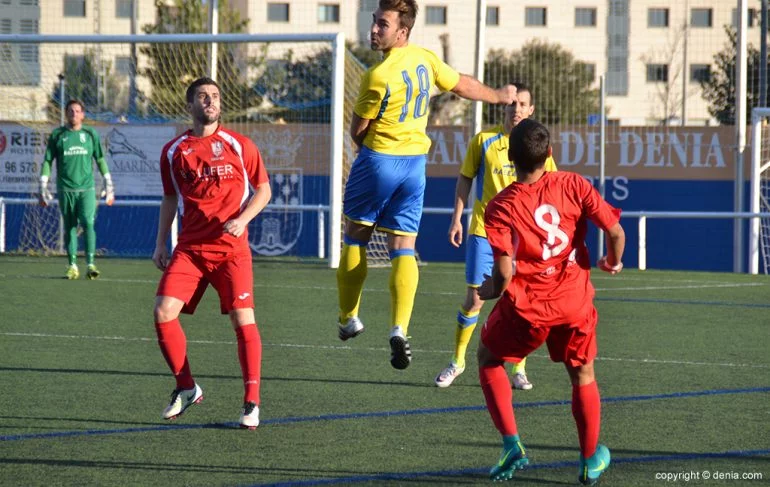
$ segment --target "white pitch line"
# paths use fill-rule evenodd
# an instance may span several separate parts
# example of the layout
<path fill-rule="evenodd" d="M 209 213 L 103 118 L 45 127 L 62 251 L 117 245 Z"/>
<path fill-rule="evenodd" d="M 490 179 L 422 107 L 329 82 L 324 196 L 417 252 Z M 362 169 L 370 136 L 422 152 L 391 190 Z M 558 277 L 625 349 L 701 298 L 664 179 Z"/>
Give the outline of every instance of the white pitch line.
<path fill-rule="evenodd" d="M 699 285 L 691 284 L 658 286 L 618 287 L 595 287 L 596 291 L 652 291 L 661 290 L 694 289 L 729 288 L 766 286 L 764 283 L 711 283 Z M 327 286 L 309 286 L 283 285 L 271 283 L 266 283 L 254 282 L 254 288 L 277 289 L 332 291 L 337 291 L 337 287 Z M 458 290 L 449 292 L 443 291 L 432 292 L 430 291 L 418 291 L 419 295 L 456 296 L 464 294 L 462 288 L 458 288 Z M 100 281 L 112 282 L 145 283 L 157 284 L 155 280 L 100 279 Z M 369 293 L 389 293 L 389 290 L 382 288 L 366 288 L 362 291 Z M 687 283 L 696 281 L 668 281 L 673 283 L 680 282 Z"/>
<path fill-rule="evenodd" d="M 645 358 L 641 359 L 597 356 L 596 360 L 601 361 L 629 362 L 636 363 L 666 365 L 709 366 L 743 368 L 751 368 L 770 369 L 770 364 L 752 364 L 667 360 Z M 72 335 L 38 333 L 18 332 L 0 332 L 0 336 L 47 338 L 117 341 L 156 342 L 158 338 L 136 337 L 104 336 Z M 360 347 L 305 344 L 273 343 L 263 342 L 263 347 L 291 348 L 306 349 L 375 352 L 390 351 L 390 348 L 370 347 Z M 235 345 L 236 341 L 188 340 L 187 344 L 220 345 Z M 412 349 L 417 353 L 426 353 L 448 354 L 454 351 L 448 350 Z M 548 354 L 532 354 L 531 356 L 542 358 L 549 358 Z"/>

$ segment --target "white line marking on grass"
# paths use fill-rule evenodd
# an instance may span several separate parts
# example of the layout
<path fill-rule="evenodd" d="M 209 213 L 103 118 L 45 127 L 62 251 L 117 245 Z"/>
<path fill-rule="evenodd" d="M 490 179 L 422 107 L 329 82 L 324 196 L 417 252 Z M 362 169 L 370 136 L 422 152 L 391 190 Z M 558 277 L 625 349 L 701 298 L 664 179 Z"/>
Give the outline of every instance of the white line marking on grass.
<path fill-rule="evenodd" d="M 645 358 L 641 359 L 598 356 L 595 360 L 604 361 L 642 363 L 666 365 L 711 366 L 725 367 L 770 369 L 770 364 L 748 364 L 670 360 L 666 360 Z M 156 342 L 158 338 L 138 337 L 104 336 L 72 335 L 22 332 L 0 332 L 0 336 L 73 339 L 117 341 Z M 337 345 L 298 344 L 286 343 L 273 343 L 263 342 L 263 347 L 329 350 L 336 350 L 372 352 L 390 351 L 390 348 L 378 347 L 356 347 Z M 235 345 L 236 341 L 196 340 L 188 340 L 187 344 L 220 345 Z M 446 354 L 453 352 L 450 350 L 436 350 L 415 348 L 414 351 L 420 353 L 431 353 Z M 549 358 L 548 354 L 532 354 L 531 356 L 542 358 Z"/>
<path fill-rule="evenodd" d="M 764 286 L 763 283 L 712 283 L 708 284 L 697 285 L 657 286 L 622 287 L 594 288 L 598 291 L 633 291 L 656 290 L 694 289 L 730 288 L 745 287 L 751 287 Z"/>

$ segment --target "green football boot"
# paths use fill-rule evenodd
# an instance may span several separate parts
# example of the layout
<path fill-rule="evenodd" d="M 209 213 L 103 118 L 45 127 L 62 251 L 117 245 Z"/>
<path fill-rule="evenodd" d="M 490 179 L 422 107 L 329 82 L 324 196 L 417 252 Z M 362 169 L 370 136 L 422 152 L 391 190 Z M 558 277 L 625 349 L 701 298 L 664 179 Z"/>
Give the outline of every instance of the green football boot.
<path fill-rule="evenodd" d="M 67 269 L 65 276 L 66 279 L 71 280 L 75 280 L 79 278 L 79 270 L 76 264 L 71 264 Z"/>
<path fill-rule="evenodd" d="M 88 266 L 87 273 L 87 277 L 89 280 L 93 280 L 98 278 L 100 276 L 100 272 L 95 265 L 96 264 L 89 264 Z"/>
<path fill-rule="evenodd" d="M 606 446 L 598 444 L 595 453 L 586 460 L 581 454 L 580 459 L 579 481 L 585 485 L 595 485 L 604 471 L 606 471 L 610 464 L 611 458 L 609 449 Z"/>
<path fill-rule="evenodd" d="M 517 434 L 516 436 L 512 438 L 513 444 L 509 449 L 504 447 L 499 460 L 491 469 L 489 475 L 491 480 L 498 481 L 511 480 L 516 470 L 521 470 L 530 462 L 526 456 L 526 452 Z"/>

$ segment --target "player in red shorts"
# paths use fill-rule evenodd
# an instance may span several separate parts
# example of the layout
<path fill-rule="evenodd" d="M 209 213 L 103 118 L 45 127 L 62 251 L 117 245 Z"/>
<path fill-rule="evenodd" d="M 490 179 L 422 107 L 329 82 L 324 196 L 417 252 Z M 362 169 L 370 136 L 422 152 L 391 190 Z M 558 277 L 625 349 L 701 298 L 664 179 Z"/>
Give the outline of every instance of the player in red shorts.
<path fill-rule="evenodd" d="M 247 225 L 271 200 L 271 188 L 261 155 L 251 139 L 220 126 L 220 87 L 211 78 L 200 78 L 189 86 L 186 93 L 187 107 L 193 117 L 193 128 L 171 140 L 162 151 L 160 165 L 164 194 L 160 209 L 159 222 L 153 261 L 163 272 L 157 291 L 154 311 L 155 325 L 161 351 L 176 379 L 176 385 L 169 404 L 163 412 L 163 419 L 174 419 L 203 398 L 202 391 L 193 379 L 186 354 L 186 337 L 178 319 L 180 313 L 192 314 L 209 284 L 219 293 L 221 313 L 229 315 L 237 338 L 238 354 L 245 387 L 244 402 L 240 418 L 241 427 L 255 429 L 259 423 L 259 403 L 261 360 L 261 341 L 254 314 L 252 259 L 247 236 Z M 169 256 L 166 243 L 179 203 L 182 226 L 173 255 Z"/>
<path fill-rule="evenodd" d="M 514 163 L 518 179 L 490 201 L 485 213 L 485 227 L 494 257 L 492 276 L 484 281 L 479 290 L 479 296 L 486 301 L 500 297 L 482 329 L 478 355 L 480 382 L 492 420 L 503 437 L 503 454 L 490 472 L 492 480 L 508 480 L 529 462 L 518 434 L 512 402 L 511 384 L 504 368 L 504 362 L 518 363 L 542 344 L 547 344 L 551 360 L 564 363 L 572 384 L 572 411 L 577 427 L 581 453 L 579 479 L 584 484 L 594 484 L 610 463 L 609 449 L 598 443 L 600 426 L 600 394 L 595 380 L 593 362 L 597 352 L 595 331 L 597 316 L 593 303 L 594 289 L 590 281 L 590 261 L 584 240 L 589 219 L 606 233 L 608 254 L 598 261 L 599 268 L 613 275 L 621 271 L 626 236 L 619 222 L 620 211 L 607 204 L 584 177 L 570 172 L 545 172 L 543 163 L 550 154 L 550 134 L 544 125 L 527 118 L 511 131 L 508 157 Z"/>

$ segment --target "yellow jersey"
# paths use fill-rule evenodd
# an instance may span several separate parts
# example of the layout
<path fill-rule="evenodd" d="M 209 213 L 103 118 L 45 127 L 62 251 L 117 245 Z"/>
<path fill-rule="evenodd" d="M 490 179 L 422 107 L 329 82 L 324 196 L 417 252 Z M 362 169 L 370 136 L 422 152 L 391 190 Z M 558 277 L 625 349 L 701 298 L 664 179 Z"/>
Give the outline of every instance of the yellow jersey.
<path fill-rule="evenodd" d="M 473 197 L 473 212 L 469 230 L 469 234 L 486 238 L 486 232 L 484 226 L 484 214 L 488 202 L 503 189 L 516 180 L 514 164 L 508 160 L 509 134 L 505 134 L 503 125 L 497 126 L 477 133 L 470 142 L 460 172 L 464 176 L 471 179 L 476 178 L 476 191 Z M 550 155 L 544 165 L 546 171 L 557 171 L 555 162 Z"/>
<path fill-rule="evenodd" d="M 422 155 L 428 153 L 431 141 L 426 133 L 429 108 L 430 94 L 434 86 L 443 91 L 449 91 L 456 86 L 460 78 L 460 74 L 441 60 L 431 51 L 418 46 L 407 45 L 399 48 L 392 48 L 385 56 L 383 60 L 369 69 L 362 78 L 358 97 L 354 109 L 355 113 L 361 118 L 371 120 L 363 144 L 376 152 L 392 155 Z"/>

